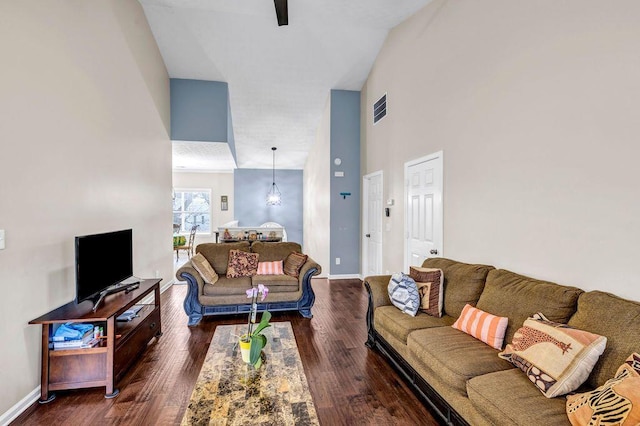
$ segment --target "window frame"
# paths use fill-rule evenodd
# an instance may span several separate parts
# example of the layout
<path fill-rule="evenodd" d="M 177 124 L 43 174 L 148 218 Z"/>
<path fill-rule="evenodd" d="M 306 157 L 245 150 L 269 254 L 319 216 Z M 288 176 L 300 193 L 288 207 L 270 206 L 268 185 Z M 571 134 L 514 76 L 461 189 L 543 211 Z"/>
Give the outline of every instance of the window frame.
<path fill-rule="evenodd" d="M 209 207 L 207 213 L 209 215 L 209 219 L 210 227 L 209 231 L 200 231 L 200 227 L 196 232 L 196 235 L 205 235 L 209 236 L 213 234 L 213 220 L 212 197 L 212 188 L 187 188 L 183 187 L 181 188 L 174 188 L 173 192 L 174 194 L 174 201 L 178 194 L 185 193 L 204 193 L 208 194 L 208 198 Z M 190 233 L 190 229 L 183 229 L 185 220 L 185 213 L 188 213 L 185 209 L 184 200 L 184 196 L 182 204 L 181 210 L 177 211 L 173 209 L 173 202 L 172 205 L 172 217 L 178 212 L 181 216 L 181 228 L 178 233 L 182 235 L 187 235 Z"/>

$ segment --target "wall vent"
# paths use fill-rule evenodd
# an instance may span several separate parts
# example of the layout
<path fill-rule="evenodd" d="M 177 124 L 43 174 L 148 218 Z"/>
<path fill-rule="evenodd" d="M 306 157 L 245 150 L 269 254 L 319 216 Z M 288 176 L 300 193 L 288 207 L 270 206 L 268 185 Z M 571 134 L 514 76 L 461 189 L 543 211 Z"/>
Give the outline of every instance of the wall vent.
<path fill-rule="evenodd" d="M 387 113 L 387 92 L 383 96 L 374 103 L 373 114 L 373 123 L 374 125 L 385 117 Z"/>

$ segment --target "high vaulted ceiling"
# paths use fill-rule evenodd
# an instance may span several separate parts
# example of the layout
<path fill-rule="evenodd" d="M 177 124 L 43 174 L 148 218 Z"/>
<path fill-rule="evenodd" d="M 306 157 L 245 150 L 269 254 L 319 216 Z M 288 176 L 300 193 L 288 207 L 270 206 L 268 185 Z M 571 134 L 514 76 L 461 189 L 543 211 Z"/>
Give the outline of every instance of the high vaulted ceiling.
<path fill-rule="evenodd" d="M 276 168 L 303 169 L 331 89 L 360 90 L 389 31 L 431 0 L 289 0 L 289 26 L 278 27 L 273 0 L 140 0 L 171 78 L 223 81 L 229 83 L 230 101 L 237 156 L 237 166 L 241 168 L 272 168 L 271 146 L 278 146 Z M 216 168 L 214 159 L 192 167 L 182 158 L 184 168 Z M 214 152 L 219 156 L 230 155 L 219 149 L 198 150 L 200 153 Z M 230 164 L 227 157 L 221 164 Z"/>

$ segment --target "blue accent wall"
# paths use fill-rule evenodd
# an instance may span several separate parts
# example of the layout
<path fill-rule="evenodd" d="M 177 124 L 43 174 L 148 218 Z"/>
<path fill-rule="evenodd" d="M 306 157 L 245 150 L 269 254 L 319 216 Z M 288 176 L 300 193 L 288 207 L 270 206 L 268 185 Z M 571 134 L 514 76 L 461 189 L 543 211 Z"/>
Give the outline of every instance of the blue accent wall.
<path fill-rule="evenodd" d="M 282 195 L 282 201 L 280 206 L 266 206 L 267 194 L 271 188 L 272 182 L 272 169 L 235 169 L 234 174 L 234 218 L 239 221 L 239 226 L 258 226 L 266 222 L 276 222 L 284 226 L 287 233 L 288 241 L 297 242 L 303 245 L 303 170 L 276 170 L 276 183 Z"/>
<path fill-rule="evenodd" d="M 222 142 L 229 142 L 229 131 L 233 137 L 233 130 L 229 128 L 231 122 L 228 91 L 228 84 L 223 82 L 182 79 L 170 79 L 171 126 L 171 140 Z M 235 155 L 235 148 L 231 140 L 230 147 Z"/>
<path fill-rule="evenodd" d="M 358 274 L 360 270 L 360 154 L 360 91 L 331 90 L 330 132 L 330 163 L 331 172 L 330 197 L 331 207 L 330 230 L 331 234 L 330 243 L 330 275 L 343 275 Z M 335 171 L 344 171 L 344 177 L 335 177 Z M 340 158 L 343 162 L 338 166 L 334 164 L 334 158 Z M 339 194 L 345 192 L 352 194 L 344 198 Z M 336 265 L 336 260 L 339 256 L 341 260 L 340 265 Z"/>

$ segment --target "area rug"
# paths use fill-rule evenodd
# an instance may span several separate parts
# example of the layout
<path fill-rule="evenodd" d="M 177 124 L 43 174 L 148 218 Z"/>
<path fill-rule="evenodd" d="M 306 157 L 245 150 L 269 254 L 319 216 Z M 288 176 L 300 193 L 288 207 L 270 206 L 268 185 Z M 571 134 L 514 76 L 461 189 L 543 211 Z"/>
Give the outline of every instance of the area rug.
<path fill-rule="evenodd" d="M 264 333 L 268 339 L 268 343 L 264 350 L 266 360 L 260 369 L 256 370 L 242 361 L 237 337 L 246 331 L 246 325 L 230 325 L 217 327 L 198 378 L 187 409 L 181 423 L 187 425 L 319 425 L 317 416 L 303 368 L 290 322 L 279 322 L 266 329 Z"/>

